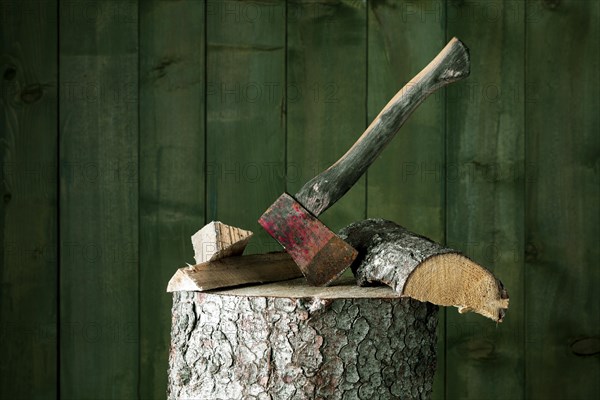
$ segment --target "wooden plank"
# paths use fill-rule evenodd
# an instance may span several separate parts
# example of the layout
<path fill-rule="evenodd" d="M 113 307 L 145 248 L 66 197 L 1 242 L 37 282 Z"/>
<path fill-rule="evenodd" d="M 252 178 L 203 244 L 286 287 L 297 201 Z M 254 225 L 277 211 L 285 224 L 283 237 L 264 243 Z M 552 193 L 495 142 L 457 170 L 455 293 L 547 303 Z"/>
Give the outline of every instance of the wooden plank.
<path fill-rule="evenodd" d="M 250 2 L 227 0 L 207 2 L 207 69 L 206 73 L 207 141 L 206 177 L 207 183 L 207 220 L 218 220 L 256 233 L 245 253 L 258 253 L 282 249 L 257 223 L 258 218 L 284 190 L 285 116 L 283 90 L 285 83 L 285 4 L 279 1 Z"/>
<path fill-rule="evenodd" d="M 470 70 L 470 59 L 468 49 L 459 39 L 453 38 L 435 57 L 432 61 L 419 72 L 395 94 L 346 153 L 333 164 L 308 182 L 296 193 L 295 197 L 308 210 L 317 217 L 339 199 L 364 175 L 371 164 L 375 161 L 411 115 L 428 96 L 446 85 L 468 77 Z"/>
<path fill-rule="evenodd" d="M 178 264 L 193 263 L 193 251 L 189 237 L 204 225 L 204 121 L 204 32 L 205 4 L 196 0 L 178 1 L 153 0 L 140 2 L 140 244 L 140 394 L 141 398 L 163 398 L 166 392 L 170 323 L 171 297 L 164 294 L 165 286 Z"/>
<path fill-rule="evenodd" d="M 424 102 L 415 112 L 368 172 L 368 189 L 367 211 L 368 217 L 380 217 L 400 223 L 409 229 L 429 237 L 438 242 L 444 243 L 444 178 L 443 174 L 444 156 L 444 99 L 441 91 Z M 369 2 L 368 41 L 368 111 L 369 121 L 373 119 L 392 96 L 432 59 L 445 46 L 444 21 L 444 1 L 418 2 L 404 0 Z M 440 310 L 438 328 L 437 368 L 432 397 L 440 400 L 444 394 L 444 311 Z"/>
<path fill-rule="evenodd" d="M 93 2 L 60 2 L 60 143 L 60 281 L 60 323 L 61 397 L 74 399 L 97 398 L 137 398 L 138 372 L 138 114 L 137 110 L 138 76 L 138 6 L 136 1 L 101 1 Z"/>
<path fill-rule="evenodd" d="M 293 1 L 288 2 L 287 23 L 287 117 L 287 191 L 293 194 L 309 180 L 339 159 L 359 137 L 366 127 L 365 103 L 366 89 L 366 7 L 364 1 Z M 320 218 L 327 225 L 335 232 L 351 222 L 365 218 L 365 179 L 361 178 L 348 193 Z"/>
<path fill-rule="evenodd" d="M 278 298 L 299 299 L 306 301 L 312 298 L 317 298 L 322 300 L 343 299 L 397 299 L 401 297 L 401 294 L 385 286 L 369 286 L 363 287 L 357 286 L 355 280 L 351 277 L 347 276 L 343 276 L 336 281 L 335 285 L 324 287 L 310 286 L 304 278 L 294 279 L 287 281 L 267 283 L 265 284 L 248 286 L 237 288 L 229 288 L 211 291 L 209 294 L 224 294 L 238 296 L 266 296 Z M 414 300 L 406 298 L 401 301 L 408 302 L 414 302 Z"/>
<path fill-rule="evenodd" d="M 0 211 L 0 399 L 47 399 L 56 397 L 57 379 L 56 325 L 57 311 L 57 264 L 56 259 L 57 231 L 57 188 L 56 181 L 57 149 L 57 30 L 55 14 L 56 1 L 4 2 L 0 2 L 0 132 L 2 177 Z"/>
<path fill-rule="evenodd" d="M 597 293 L 600 280 L 598 237 L 600 233 L 598 154 L 600 149 L 600 99 L 600 54 L 598 45 L 600 36 L 600 3 L 596 1 L 565 0 L 560 2 L 527 3 L 527 96 L 526 143 L 527 155 L 526 256 L 526 312 L 527 324 L 526 339 L 527 353 L 526 370 L 527 386 L 526 397 L 533 399 L 591 399 L 600 397 L 600 365 L 598 358 L 598 338 L 600 331 L 600 304 Z"/>
<path fill-rule="evenodd" d="M 185 267 L 178 269 L 168 283 L 167 292 L 184 291 L 206 291 L 214 289 L 233 287 L 250 284 L 254 285 L 263 283 L 284 281 L 303 277 L 302 272 L 287 252 L 277 252 L 239 256 L 233 256 Z"/>
<path fill-rule="evenodd" d="M 524 1 L 494 1 L 483 3 L 477 2 L 450 2 L 447 17 L 448 36 L 459 36 L 471 49 L 472 69 L 470 78 L 447 89 L 447 244 L 463 252 L 492 271 L 504 284 L 510 296 L 510 305 L 504 322 L 497 326 L 473 314 L 460 315 L 453 310 L 447 311 L 446 394 L 448 399 L 523 398 L 525 382 L 524 367 L 524 306 L 523 253 L 524 155 L 524 94 Z"/>

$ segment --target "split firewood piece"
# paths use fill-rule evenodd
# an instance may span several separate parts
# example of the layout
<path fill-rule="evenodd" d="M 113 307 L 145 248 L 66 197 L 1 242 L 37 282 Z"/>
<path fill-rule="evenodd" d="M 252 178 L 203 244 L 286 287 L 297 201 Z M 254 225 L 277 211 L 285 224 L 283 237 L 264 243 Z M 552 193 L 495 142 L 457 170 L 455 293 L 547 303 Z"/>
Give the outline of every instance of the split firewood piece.
<path fill-rule="evenodd" d="M 409 231 L 393 222 L 380 219 L 369 219 L 348 225 L 340 233 L 340 237 L 358 250 L 359 255 L 351 267 L 360 286 L 382 283 L 391 287 L 397 292 L 417 300 L 430 302 L 437 305 L 457 307 L 460 313 L 471 311 L 478 313 L 495 321 L 501 322 L 508 307 L 508 293 L 500 281 L 488 270 L 457 251 L 443 246 L 425 237 Z"/>
<path fill-rule="evenodd" d="M 253 232 L 232 226 L 226 225 L 219 221 L 213 221 L 206 225 L 192 236 L 191 239 L 195 253 L 194 257 L 197 264 L 203 263 L 209 261 L 214 261 L 226 257 L 241 255 L 253 234 Z"/>
<path fill-rule="evenodd" d="M 168 283 L 167 292 L 186 291 L 204 291 L 212 289 L 230 287 L 242 285 L 280 281 L 302 277 L 302 273 L 288 254 L 281 251 L 281 253 L 272 253 L 230 257 L 220 259 L 178 269 Z"/>

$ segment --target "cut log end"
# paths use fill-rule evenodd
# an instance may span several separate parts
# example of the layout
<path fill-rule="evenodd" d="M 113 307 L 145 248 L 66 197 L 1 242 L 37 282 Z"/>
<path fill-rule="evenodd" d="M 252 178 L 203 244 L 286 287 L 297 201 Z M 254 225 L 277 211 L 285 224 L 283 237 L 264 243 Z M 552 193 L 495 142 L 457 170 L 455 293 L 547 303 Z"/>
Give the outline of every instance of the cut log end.
<path fill-rule="evenodd" d="M 402 295 L 422 301 L 428 301 L 434 304 L 445 306 L 455 306 L 462 313 L 471 311 L 482 315 L 498 322 L 502 322 L 509 302 L 507 291 L 499 280 L 494 277 L 492 273 L 461 254 L 455 253 L 448 253 L 433 256 L 423 261 L 411 274 L 406 281 Z"/>
<path fill-rule="evenodd" d="M 380 219 L 369 219 L 351 224 L 340 232 L 340 236 L 360 252 L 352 268 L 359 285 L 386 284 L 403 295 L 421 301 L 443 306 L 456 306 L 461 313 L 471 311 L 479 314 L 501 323 L 508 307 L 508 293 L 499 280 L 488 270 L 456 251 L 445 247 L 427 238 L 409 231 L 393 222 Z"/>

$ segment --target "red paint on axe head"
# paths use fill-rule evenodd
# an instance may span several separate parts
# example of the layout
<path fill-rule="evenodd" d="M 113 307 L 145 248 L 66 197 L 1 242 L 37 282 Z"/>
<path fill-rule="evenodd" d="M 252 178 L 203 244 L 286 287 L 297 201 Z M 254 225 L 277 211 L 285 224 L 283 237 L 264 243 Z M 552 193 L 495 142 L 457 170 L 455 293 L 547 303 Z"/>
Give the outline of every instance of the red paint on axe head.
<path fill-rule="evenodd" d="M 284 193 L 275 202 L 259 219 L 261 226 L 285 248 L 302 271 L 309 283 L 318 286 L 324 286 L 332 282 L 350 265 L 357 255 L 357 251 L 337 236 L 300 204 L 288 194 Z"/>

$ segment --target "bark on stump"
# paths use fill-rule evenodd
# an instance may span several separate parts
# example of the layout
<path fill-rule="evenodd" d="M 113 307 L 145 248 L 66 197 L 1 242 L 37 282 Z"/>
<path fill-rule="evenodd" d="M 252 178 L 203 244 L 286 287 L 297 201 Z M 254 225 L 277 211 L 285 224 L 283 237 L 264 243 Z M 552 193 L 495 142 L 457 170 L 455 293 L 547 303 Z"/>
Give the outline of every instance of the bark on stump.
<path fill-rule="evenodd" d="M 173 292 L 172 323 L 168 399 L 402 399 L 429 398 L 434 376 L 437 315 L 437 306 L 406 298 L 386 287 L 356 287 L 354 279 L 348 279 L 334 286 L 324 288 L 310 287 L 303 278 L 292 281 L 210 292 Z"/>

